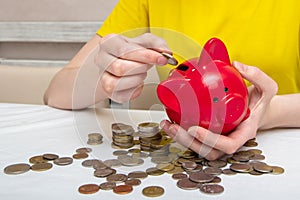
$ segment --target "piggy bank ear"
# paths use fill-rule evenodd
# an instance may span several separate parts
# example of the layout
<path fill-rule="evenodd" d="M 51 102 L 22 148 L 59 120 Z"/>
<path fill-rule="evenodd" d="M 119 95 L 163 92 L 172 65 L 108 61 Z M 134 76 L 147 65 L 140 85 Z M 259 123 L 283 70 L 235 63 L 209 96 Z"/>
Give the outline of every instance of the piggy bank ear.
<path fill-rule="evenodd" d="M 244 118 L 247 113 L 247 109 L 244 108 L 247 106 L 247 102 L 245 100 L 240 94 L 234 93 L 236 94 L 230 94 L 225 97 L 222 101 L 222 103 L 221 105 L 225 108 L 219 108 L 223 111 L 221 112 L 219 112 L 219 116 L 220 120 L 224 122 L 226 124 L 237 124 L 241 122 Z"/>
<path fill-rule="evenodd" d="M 204 46 L 201 53 L 200 58 L 198 62 L 198 66 L 202 66 L 214 60 L 218 60 L 223 62 L 227 64 L 227 65 L 231 65 L 229 57 L 228 52 L 225 45 L 220 39 L 216 38 L 211 38 Z"/>

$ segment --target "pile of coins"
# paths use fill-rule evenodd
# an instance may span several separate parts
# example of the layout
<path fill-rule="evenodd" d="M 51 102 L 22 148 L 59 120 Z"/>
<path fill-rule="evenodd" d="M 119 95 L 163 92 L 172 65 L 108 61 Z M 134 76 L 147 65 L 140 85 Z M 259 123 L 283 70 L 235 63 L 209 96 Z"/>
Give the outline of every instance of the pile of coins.
<path fill-rule="evenodd" d="M 221 184 L 221 176 L 225 175 L 248 174 L 256 176 L 266 174 L 273 174 L 275 175 L 284 173 L 283 167 L 269 165 L 266 163 L 262 162 L 265 158 L 261 150 L 253 148 L 258 145 L 255 139 L 247 141 L 242 149 L 235 153 L 217 160 L 211 161 L 201 157 L 191 150 L 183 147 L 173 142 L 171 138 L 166 135 L 160 130 L 158 123 L 148 122 L 138 124 L 138 134 L 136 135 L 132 126 L 121 123 L 116 123 L 112 124 L 112 147 L 118 149 L 113 152 L 114 158 L 108 159 L 103 161 L 98 159 L 87 159 L 92 149 L 87 147 L 78 148 L 72 157 L 59 157 L 58 155 L 49 153 L 32 157 L 28 160 L 32 165 L 25 163 L 21 163 L 8 166 L 3 170 L 7 174 L 19 174 L 24 173 L 30 170 L 37 171 L 44 171 L 52 168 L 52 163 L 62 166 L 72 164 L 74 159 L 86 159 L 81 162 L 82 167 L 91 168 L 95 177 L 104 180 L 98 184 L 91 183 L 82 185 L 78 188 L 78 192 L 85 194 L 92 194 L 102 190 L 110 190 L 117 194 L 123 195 L 133 192 L 134 188 L 140 186 L 143 180 L 150 176 L 160 176 L 164 174 L 170 174 L 175 181 L 178 188 L 185 190 L 197 190 L 207 194 L 219 194 L 223 192 L 224 188 Z M 162 186 L 153 185 L 143 188 L 142 194 L 148 197 L 157 197 L 163 195 L 165 191 Z M 128 174 L 120 173 L 115 169 L 121 166 L 133 168 L 144 164 L 145 159 L 150 159 L 154 165 L 142 171 L 131 170 Z M 92 133 L 91 141 L 98 141 L 99 137 Z M 134 137 L 139 137 L 139 143 L 136 143 Z"/>
<path fill-rule="evenodd" d="M 132 126 L 121 123 L 115 123 L 111 125 L 112 131 L 112 145 L 113 147 L 122 148 L 130 148 L 134 146 L 134 132 L 135 132 Z"/>
<path fill-rule="evenodd" d="M 99 133 L 91 133 L 89 134 L 88 135 L 88 139 L 87 144 L 92 145 L 98 145 L 103 143 L 103 136 Z"/>

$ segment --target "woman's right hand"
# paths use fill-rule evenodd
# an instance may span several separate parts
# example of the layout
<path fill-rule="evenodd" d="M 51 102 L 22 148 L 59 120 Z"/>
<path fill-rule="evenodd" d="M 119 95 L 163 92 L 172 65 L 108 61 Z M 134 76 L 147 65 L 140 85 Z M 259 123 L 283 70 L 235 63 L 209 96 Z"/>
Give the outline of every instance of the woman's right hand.
<path fill-rule="evenodd" d="M 167 65 L 167 59 L 160 52 L 172 53 L 168 48 L 166 42 L 162 39 L 150 33 L 146 33 L 135 38 L 128 38 L 124 36 L 115 34 L 108 35 L 102 38 L 99 47 L 99 51 L 95 58 L 95 62 L 100 71 L 100 79 L 102 87 L 108 98 L 109 98 L 116 102 L 121 103 L 128 101 L 135 98 L 140 95 L 143 87 L 143 82 L 147 75 L 147 71 L 154 65 Z"/>

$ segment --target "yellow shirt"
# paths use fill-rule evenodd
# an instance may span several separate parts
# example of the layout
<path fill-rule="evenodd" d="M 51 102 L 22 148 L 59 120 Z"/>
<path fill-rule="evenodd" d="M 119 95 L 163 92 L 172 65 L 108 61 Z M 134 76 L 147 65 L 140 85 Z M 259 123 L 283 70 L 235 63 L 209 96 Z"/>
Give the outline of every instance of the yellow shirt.
<path fill-rule="evenodd" d="M 300 26 L 300 0 L 215 0 L 211 1 L 207 0 L 120 0 L 111 14 L 97 33 L 102 36 L 111 33 L 121 33 L 128 36 L 136 36 L 144 32 L 150 32 L 163 38 L 167 41 L 168 45 L 180 61 L 194 57 L 199 56 L 201 48 L 210 37 L 217 37 L 223 40 L 227 47 L 231 60 L 235 60 L 250 65 L 258 67 L 274 79 L 279 84 L 279 94 L 300 92 Z M 162 80 L 166 78 L 171 66 L 167 67 L 157 67 L 159 73 Z"/>

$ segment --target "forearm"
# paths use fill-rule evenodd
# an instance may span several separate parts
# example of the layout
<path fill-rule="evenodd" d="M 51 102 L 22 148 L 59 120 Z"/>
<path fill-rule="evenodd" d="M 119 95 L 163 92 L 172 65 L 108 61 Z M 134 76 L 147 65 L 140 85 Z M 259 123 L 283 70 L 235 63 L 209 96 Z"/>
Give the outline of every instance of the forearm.
<path fill-rule="evenodd" d="M 295 94 L 283 95 L 278 95 L 274 97 L 270 103 L 269 107 L 262 120 L 261 126 L 259 128 L 260 130 L 273 128 L 286 127 L 300 127 L 300 93 Z"/>
<path fill-rule="evenodd" d="M 101 38 L 98 36 L 94 36 L 78 53 L 70 62 L 70 63 L 55 75 L 50 84 L 44 96 L 44 101 L 47 105 L 58 108 L 63 109 L 80 109 L 85 108 L 107 98 L 100 84 L 99 77 L 99 69 L 96 65 L 94 61 L 94 57 L 96 56 L 98 49 L 98 45 Z"/>

